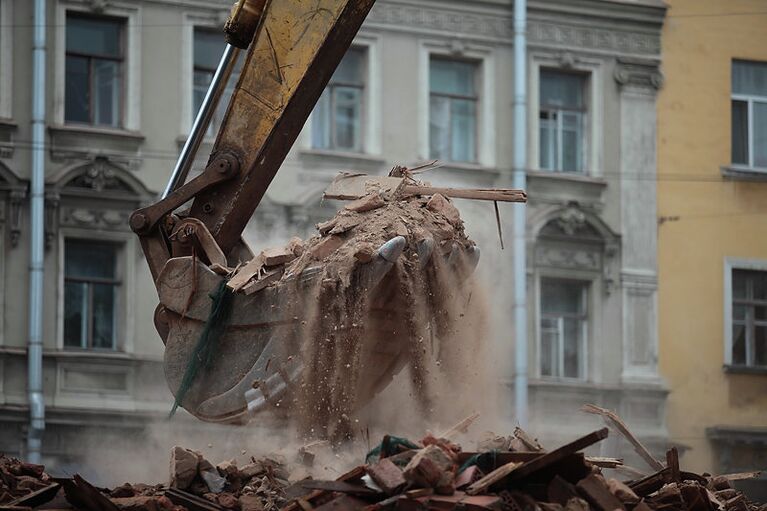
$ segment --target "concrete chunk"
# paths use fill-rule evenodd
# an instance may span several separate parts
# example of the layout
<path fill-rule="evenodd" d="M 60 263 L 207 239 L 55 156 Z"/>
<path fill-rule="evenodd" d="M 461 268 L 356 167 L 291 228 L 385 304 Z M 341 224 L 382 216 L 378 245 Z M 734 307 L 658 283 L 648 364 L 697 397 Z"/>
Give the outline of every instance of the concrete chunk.
<path fill-rule="evenodd" d="M 399 489 L 403 487 L 406 483 L 402 470 L 387 458 L 385 458 L 375 464 L 367 467 L 367 472 L 376 484 L 388 495 L 393 495 L 397 493 Z"/>

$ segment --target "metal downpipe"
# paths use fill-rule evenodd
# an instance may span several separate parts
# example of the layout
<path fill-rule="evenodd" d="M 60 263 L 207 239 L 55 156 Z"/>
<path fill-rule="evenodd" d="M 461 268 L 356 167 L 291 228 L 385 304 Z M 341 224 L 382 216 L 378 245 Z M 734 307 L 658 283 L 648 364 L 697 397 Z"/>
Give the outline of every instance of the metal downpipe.
<path fill-rule="evenodd" d="M 515 364 L 514 380 L 515 396 L 515 412 L 518 423 L 524 428 L 528 426 L 528 383 L 527 348 L 528 336 L 527 321 L 526 266 L 526 209 L 524 204 L 515 204 L 513 223 L 514 292 Z M 527 144 L 527 59 L 526 36 L 526 0 L 514 0 L 514 94 L 513 111 L 514 127 L 513 150 L 513 187 L 517 189 L 526 189 Z"/>
<path fill-rule="evenodd" d="M 30 420 L 27 435 L 27 448 L 26 457 L 30 463 L 40 463 L 41 459 L 43 432 L 45 428 L 45 405 L 43 391 L 42 364 L 43 354 L 43 289 L 44 267 L 44 205 L 46 86 L 46 0 L 35 0 L 34 10 L 33 77 L 32 120 L 32 160 L 30 194 L 30 216 L 31 220 L 30 239 L 28 353 L 28 396 L 30 412 Z"/>

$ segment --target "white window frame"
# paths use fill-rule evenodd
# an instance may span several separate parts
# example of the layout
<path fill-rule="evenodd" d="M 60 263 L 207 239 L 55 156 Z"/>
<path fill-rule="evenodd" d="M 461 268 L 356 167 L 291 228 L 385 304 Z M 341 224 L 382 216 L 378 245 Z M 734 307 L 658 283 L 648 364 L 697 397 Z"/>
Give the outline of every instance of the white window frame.
<path fill-rule="evenodd" d="M 0 21 L 3 25 L 0 35 L 0 118 L 11 119 L 13 116 L 13 62 L 13 9 L 11 0 L 0 0 Z"/>
<path fill-rule="evenodd" d="M 555 381 L 587 382 L 591 380 L 590 369 L 591 365 L 590 360 L 592 351 L 591 347 L 593 335 L 594 311 L 595 302 L 593 297 L 594 295 L 595 279 L 579 272 L 565 271 L 545 271 L 538 274 L 535 283 L 536 289 L 535 314 L 536 348 L 535 373 L 538 378 Z M 584 286 L 584 302 L 587 309 L 582 342 L 583 356 L 580 360 L 582 377 L 578 378 L 559 376 L 542 375 L 541 364 L 543 359 L 542 346 L 542 332 L 541 323 L 543 314 L 541 305 L 542 299 L 542 283 L 544 279 L 553 280 L 572 281 Z M 562 367 L 560 373 L 564 372 Z"/>
<path fill-rule="evenodd" d="M 477 162 L 444 162 L 450 166 L 476 166 L 491 168 L 496 166 L 496 113 L 493 106 L 497 104 L 496 87 L 495 50 L 491 47 L 472 44 L 457 48 L 447 40 L 419 40 L 418 98 L 419 158 L 424 161 L 430 158 L 430 134 L 429 127 L 430 105 L 430 62 L 432 57 L 461 60 L 474 61 L 478 64 L 478 82 L 477 93 L 478 97 L 477 120 Z"/>
<path fill-rule="evenodd" d="M 134 237 L 129 233 L 93 229 L 61 228 L 58 235 L 58 273 L 56 343 L 57 350 L 65 350 L 64 339 L 65 262 L 65 243 L 67 239 L 102 241 L 112 242 L 120 245 L 117 254 L 117 265 L 121 283 L 117 294 L 115 320 L 115 349 L 107 353 L 132 353 L 135 348 L 135 334 L 134 328 L 136 309 L 136 291 L 135 287 L 136 275 L 136 257 L 131 256 L 137 253 Z"/>
<path fill-rule="evenodd" d="M 748 153 L 747 157 L 748 163 L 739 163 L 731 162 L 732 167 L 753 170 L 757 170 L 761 172 L 767 172 L 767 167 L 756 166 L 754 162 L 754 146 L 753 142 L 754 128 L 754 103 L 762 103 L 767 105 L 767 95 L 761 96 L 746 94 L 738 94 L 731 92 L 731 101 L 741 101 L 747 103 L 748 126 L 747 143 Z M 731 123 L 733 122 L 731 112 Z M 733 143 L 731 135 L 731 145 Z"/>
<path fill-rule="evenodd" d="M 342 150 L 328 149 L 314 149 L 312 142 L 312 114 L 308 119 L 297 140 L 297 145 L 303 152 L 316 152 L 332 154 L 341 154 L 378 156 L 382 155 L 382 107 L 380 37 L 376 34 L 362 33 L 356 36 L 351 46 L 365 49 L 367 57 L 365 83 L 363 98 L 362 129 L 362 151 L 350 153 Z"/>
<path fill-rule="evenodd" d="M 540 77 L 542 68 L 586 75 L 586 89 L 585 93 L 586 111 L 584 117 L 584 138 L 582 152 L 582 172 L 560 172 L 556 171 L 557 175 L 570 175 L 599 177 L 603 175 L 603 128 L 604 123 L 603 104 L 603 67 L 602 62 L 578 56 L 577 60 L 564 67 L 559 56 L 533 52 L 530 56 L 530 70 L 528 80 L 529 99 L 528 122 L 528 154 L 531 168 L 543 172 L 556 172 L 540 168 Z"/>
<path fill-rule="evenodd" d="M 103 10 L 94 14 L 120 18 L 125 18 L 125 54 L 123 62 L 124 103 L 122 115 L 122 126 L 117 128 L 98 126 L 83 126 L 89 129 L 112 131 L 140 131 L 141 95 L 141 34 L 140 30 L 141 7 L 130 3 L 109 1 Z M 57 3 L 55 18 L 54 86 L 53 121 L 59 125 L 65 125 L 66 39 L 66 24 L 67 12 L 84 13 L 94 15 L 93 11 L 81 3 L 76 3 L 71 0 L 63 0 Z"/>
<path fill-rule="evenodd" d="M 725 347 L 724 360 L 726 366 L 733 366 L 732 352 L 733 348 L 733 339 L 732 332 L 733 328 L 732 305 L 733 298 L 732 291 L 732 276 L 733 270 L 746 270 L 767 272 L 767 260 L 726 257 L 724 261 L 724 302 L 723 306 L 724 328 L 724 349 Z M 763 366 L 747 365 L 739 365 L 736 367 L 747 367 L 760 368 Z"/>

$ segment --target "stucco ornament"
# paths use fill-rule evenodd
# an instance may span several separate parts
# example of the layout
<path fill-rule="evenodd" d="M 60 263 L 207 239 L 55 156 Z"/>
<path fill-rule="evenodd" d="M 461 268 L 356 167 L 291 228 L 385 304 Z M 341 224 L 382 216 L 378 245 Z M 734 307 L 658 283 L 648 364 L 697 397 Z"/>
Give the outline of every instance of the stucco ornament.
<path fill-rule="evenodd" d="M 574 236 L 575 234 L 586 226 L 586 217 L 584 213 L 578 209 L 573 207 L 569 207 L 561 213 L 559 217 L 556 219 L 557 225 L 562 231 L 564 233 L 569 236 Z"/>
<path fill-rule="evenodd" d="M 90 188 L 98 192 L 106 190 L 121 190 L 126 189 L 124 185 L 118 178 L 115 171 L 109 163 L 107 159 L 103 157 L 96 157 L 91 165 L 86 171 L 71 182 L 70 186 Z"/>

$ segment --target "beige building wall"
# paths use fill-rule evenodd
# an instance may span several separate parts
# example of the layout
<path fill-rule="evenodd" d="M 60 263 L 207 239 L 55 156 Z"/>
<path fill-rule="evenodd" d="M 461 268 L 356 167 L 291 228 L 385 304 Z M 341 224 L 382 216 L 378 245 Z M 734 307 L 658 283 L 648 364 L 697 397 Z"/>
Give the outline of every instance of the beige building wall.
<path fill-rule="evenodd" d="M 740 59 L 764 65 L 767 61 L 767 11 L 762 1 L 671 0 L 667 22 L 663 34 L 663 71 L 666 78 L 658 103 L 658 169 L 660 356 L 661 373 L 669 382 L 668 423 L 672 440 L 688 446 L 681 463 L 695 471 L 710 469 L 730 472 L 765 468 L 767 441 L 767 367 L 752 361 L 750 367 L 732 358 L 732 269 L 746 269 L 762 273 L 767 267 L 767 169 L 752 165 L 734 165 L 731 150 L 733 61 Z M 757 339 L 759 352 L 767 350 L 765 341 Z M 762 85 L 767 96 L 767 82 Z"/>

